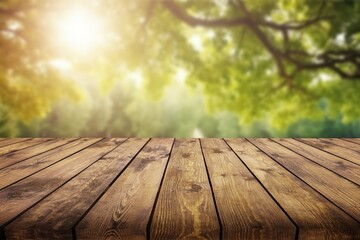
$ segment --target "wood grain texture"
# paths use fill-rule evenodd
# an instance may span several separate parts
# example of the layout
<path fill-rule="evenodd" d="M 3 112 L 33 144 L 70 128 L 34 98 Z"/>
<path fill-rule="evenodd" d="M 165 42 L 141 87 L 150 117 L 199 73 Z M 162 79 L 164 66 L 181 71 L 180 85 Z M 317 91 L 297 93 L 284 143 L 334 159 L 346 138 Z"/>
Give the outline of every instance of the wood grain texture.
<path fill-rule="evenodd" d="M 34 138 L 32 139 L 31 139 L 24 141 L 17 142 L 0 148 L 0 155 L 7 154 L 9 154 L 13 152 L 17 152 L 18 151 L 29 147 L 32 146 L 51 140 L 51 138 Z"/>
<path fill-rule="evenodd" d="M 225 139 L 231 147 L 255 175 L 291 218 L 295 222 L 299 229 L 299 239 L 356 239 L 360 237 L 360 224 L 351 218 L 337 207 L 307 185 L 295 176 L 262 152 L 253 145 L 244 139 Z"/>
<path fill-rule="evenodd" d="M 321 165 L 354 182 L 360 185 L 360 166 L 351 162 L 345 160 L 341 158 L 318 149 L 298 141 L 291 139 L 279 138 L 281 139 L 273 139 L 274 141 L 279 143 L 297 153 Z"/>
<path fill-rule="evenodd" d="M 146 229 L 155 200 L 170 152 L 173 143 L 173 139 L 152 139 L 100 199 L 76 227 L 76 235 L 77 239 L 146 239 L 147 236 Z"/>
<path fill-rule="evenodd" d="M 357 144 L 359 144 L 360 146 L 360 138 L 340 138 L 343 140 Z"/>
<path fill-rule="evenodd" d="M 0 143 L 0 158 L 17 156 L 19 161 L 0 169 L 0 239 L 83 239 L 182 239 L 290 239 L 360 239 L 360 198 L 359 173 L 360 165 L 354 162 L 358 156 L 357 148 L 360 144 L 360 139 L 306 139 L 309 143 L 296 139 L 228 139 L 177 139 L 150 139 L 98 139 L 64 139 L 67 144 L 56 146 L 52 145 L 62 139 L 3 139 Z"/>
<path fill-rule="evenodd" d="M 12 239 L 24 239 L 28 238 L 35 239 L 72 239 L 72 228 L 81 217 L 91 206 L 96 200 L 106 189 L 137 153 L 146 143 L 149 139 L 130 139 L 96 162 L 49 196 L 41 201 L 35 206 L 22 215 L 5 228 L 6 237 Z"/>
<path fill-rule="evenodd" d="M 222 232 L 222 239 L 294 239 L 296 228 L 285 214 L 234 153 L 222 139 L 201 139 L 205 159 L 208 169 L 219 214 L 223 229 Z"/>
<path fill-rule="evenodd" d="M 101 140 L 100 138 L 94 138 L 90 139 L 84 138 L 72 142 L 44 153 L 35 156 L 23 161 L 7 167 L 0 170 L 0 189 L 1 189 L 32 174 L 53 164 L 93 144 Z"/>
<path fill-rule="evenodd" d="M 265 152 L 275 160 L 319 192 L 357 220 L 360 221 L 360 187 L 353 183 L 324 168 L 305 158 L 269 139 L 251 139 L 250 141 L 259 148 Z"/>
<path fill-rule="evenodd" d="M 336 138 L 329 138 L 323 139 L 325 138 L 320 138 L 320 140 L 325 140 L 332 143 L 332 144 L 337 145 L 342 147 L 347 148 L 354 151 L 360 152 L 360 145 L 356 143 L 353 143 L 353 142 L 340 139 Z"/>
<path fill-rule="evenodd" d="M 296 139 L 309 145 L 313 146 L 330 153 L 340 157 L 346 160 L 351 161 L 359 165 L 360 165 L 360 153 L 341 146 L 335 145 L 325 139 L 316 139 L 310 138 L 312 139 L 306 138 L 298 138 L 300 139 Z"/>
<path fill-rule="evenodd" d="M 123 142 L 126 139 L 106 139 L 86 149 L 35 174 L 3 189 L 0 192 L 0 227 L 2 227 L 8 222 L 43 198 L 83 170 Z"/>
<path fill-rule="evenodd" d="M 5 146 L 20 142 L 25 141 L 30 139 L 28 138 L 11 138 L 9 139 L 2 139 L 0 142 L 0 148 Z"/>
<path fill-rule="evenodd" d="M 220 235 L 220 228 L 213 199 L 210 185 L 208 179 L 200 144 L 198 139 L 183 139 L 175 141 L 171 156 L 170 158 L 156 206 L 151 226 L 150 239 L 219 239 Z"/>
<path fill-rule="evenodd" d="M 43 142 L 43 143 L 37 145 L 31 146 L 25 149 L 13 152 L 8 153 L 1 156 L 0 157 L 0 169 L 10 166 L 16 163 L 20 162 L 29 158 L 45 152 L 58 147 L 66 144 L 75 140 L 77 139 L 72 139 L 68 138 L 70 139 L 55 139 Z"/>

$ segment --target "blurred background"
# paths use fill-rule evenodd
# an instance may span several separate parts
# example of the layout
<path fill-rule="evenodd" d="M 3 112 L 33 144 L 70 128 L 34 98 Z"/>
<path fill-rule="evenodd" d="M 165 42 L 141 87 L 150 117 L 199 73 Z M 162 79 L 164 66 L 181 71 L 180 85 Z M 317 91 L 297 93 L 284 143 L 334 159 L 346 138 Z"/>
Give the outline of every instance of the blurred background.
<path fill-rule="evenodd" d="M 360 1 L 354 0 L 335 1 L 321 0 L 137 0 L 130 1 L 117 0 L 1 0 L 0 5 L 0 137 L 195 137 L 360 137 Z"/>

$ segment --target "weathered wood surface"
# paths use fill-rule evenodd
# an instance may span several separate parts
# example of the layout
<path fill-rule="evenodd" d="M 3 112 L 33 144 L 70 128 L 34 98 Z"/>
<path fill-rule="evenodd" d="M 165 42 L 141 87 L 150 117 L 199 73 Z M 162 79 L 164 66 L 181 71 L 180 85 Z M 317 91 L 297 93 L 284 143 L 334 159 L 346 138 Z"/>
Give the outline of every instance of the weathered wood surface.
<path fill-rule="evenodd" d="M 221 222 L 223 225 L 223 238 L 226 239 L 290 239 L 295 237 L 296 228 L 276 203 L 239 159 L 236 155 L 222 139 L 201 139 L 205 159 L 209 170 L 209 174 L 212 184 L 214 193 L 214 197 L 218 207 Z"/>
<path fill-rule="evenodd" d="M 353 183 L 321 166 L 286 148 L 269 139 L 258 139 L 254 140 L 249 140 L 256 146 L 270 156 L 276 161 L 320 193 L 356 219 L 360 222 L 360 189 L 359 185 Z"/>
<path fill-rule="evenodd" d="M 351 161 L 359 165 L 360 165 L 360 149 L 353 150 L 348 148 L 346 148 L 343 146 L 337 145 L 329 139 L 299 139 L 299 141 L 301 141 L 305 143 L 313 146 L 322 150 L 343 158 L 348 161 Z"/>
<path fill-rule="evenodd" d="M 29 158 L 46 152 L 50 150 L 66 144 L 75 140 L 76 139 L 54 139 L 52 140 L 46 141 L 41 144 L 34 145 L 21 150 L 9 152 L 5 154 L 0 156 L 0 169 L 10 166 L 14 164 L 25 160 Z"/>
<path fill-rule="evenodd" d="M 88 139 L 84 138 L 77 141 L 74 141 L 70 143 L 33 157 L 21 162 L 5 168 L 0 170 L 0 179 L 3 179 L 0 183 L 0 189 L 1 189 L 13 183 L 49 166 L 65 158 L 70 156 L 79 151 L 101 140 L 102 139 Z"/>
<path fill-rule="evenodd" d="M 205 166 L 199 141 L 198 139 L 184 139 L 180 140 L 176 140 L 174 146 L 170 159 L 156 206 L 150 232 L 152 239 L 170 239 L 197 238 L 218 239 L 220 236 L 220 229 L 217 215 Z"/>
<path fill-rule="evenodd" d="M 90 138 L 74 139 L 24 139 L 0 139 L 0 239 L 216 239 L 360 239 L 360 139 L 149 139 L 94 139 Z"/>
<path fill-rule="evenodd" d="M 28 238 L 39 239 L 41 238 L 46 239 L 66 239 L 72 237 L 72 227 L 91 206 L 96 200 L 106 189 L 117 176 L 126 166 L 147 141 L 144 139 L 131 139 L 121 145 L 100 159 L 88 168 L 72 179 L 63 186 L 32 208 L 26 212 L 5 228 L 9 238 L 13 238 L 24 239 Z M 77 189 L 76 195 L 72 190 Z"/>
<path fill-rule="evenodd" d="M 99 200 L 92 209 L 76 227 L 76 236 L 80 239 L 110 239 L 114 238 L 123 239 L 146 239 L 147 235 L 147 227 L 160 185 L 168 160 L 173 142 L 173 139 L 152 139 L 144 148 L 128 167 L 110 187 L 104 195 Z"/>
<path fill-rule="evenodd" d="M 13 141 L 11 140 L 15 140 L 17 141 L 10 144 L 5 144 L 5 145 L 0 147 L 0 162 L 6 160 L 6 156 L 16 153 L 20 151 L 29 147 L 34 146 L 47 141 L 52 140 L 49 138 L 38 138 L 34 139 L 31 139 L 23 141 L 21 140 L 16 139 L 12 139 L 6 140 L 7 143 Z"/>
<path fill-rule="evenodd" d="M 30 138 L 13 138 L 9 139 L 1 139 L 0 142 L 0 147 L 2 147 L 13 144 L 14 143 L 25 141 L 29 139 Z"/>
<path fill-rule="evenodd" d="M 120 143 L 124 141 L 119 139 L 109 139 L 98 143 L 54 165 L 9 186 L 1 190 L 0 191 L 0 226 L 3 226 L 15 217 L 61 186 L 66 182 L 78 174 L 113 149 Z"/>
<path fill-rule="evenodd" d="M 326 168 L 335 173 L 340 175 L 345 178 L 356 183 L 356 184 L 360 185 L 360 166 L 352 162 L 347 161 L 344 159 L 328 153 L 314 147 L 310 146 L 298 141 L 291 139 L 281 138 L 283 139 L 273 139 L 273 140 L 286 147 L 312 161 Z M 360 144 L 355 147 L 359 148 Z"/>
<path fill-rule="evenodd" d="M 289 216 L 295 222 L 298 227 L 299 239 L 320 239 L 325 237 L 328 239 L 338 239 L 342 237 L 346 237 L 351 238 L 356 236 L 359 224 L 313 189 L 284 168 L 249 142 L 243 139 L 229 139 L 227 141 L 232 148 L 242 160 L 252 171 L 259 180 L 280 205 Z"/>

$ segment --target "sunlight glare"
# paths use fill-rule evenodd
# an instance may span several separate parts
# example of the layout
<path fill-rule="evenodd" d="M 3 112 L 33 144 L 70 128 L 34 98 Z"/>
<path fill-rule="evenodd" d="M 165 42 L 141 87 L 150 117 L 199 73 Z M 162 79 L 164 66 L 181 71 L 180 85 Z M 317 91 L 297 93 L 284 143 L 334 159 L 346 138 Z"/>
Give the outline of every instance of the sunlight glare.
<path fill-rule="evenodd" d="M 195 138 L 203 138 L 204 136 L 202 132 L 199 128 L 198 128 L 194 129 L 194 130 L 192 134 L 192 137 Z"/>
<path fill-rule="evenodd" d="M 190 43 L 194 49 L 195 50 L 199 52 L 202 52 L 203 50 L 203 42 L 201 37 L 202 36 L 198 35 L 195 34 L 191 36 L 189 40 Z"/>
<path fill-rule="evenodd" d="M 208 39 L 214 39 L 216 35 L 215 31 L 211 30 L 210 30 L 206 32 L 206 35 Z"/>
<path fill-rule="evenodd" d="M 177 69 L 177 71 L 175 75 L 175 81 L 179 83 L 184 83 L 186 79 L 188 76 L 188 71 L 187 73 L 186 69 L 182 68 L 178 68 L 180 69 Z"/>
<path fill-rule="evenodd" d="M 143 77 L 142 73 L 138 70 L 137 71 L 131 72 L 128 74 L 127 78 L 134 83 L 137 88 L 141 86 L 143 82 Z"/>
<path fill-rule="evenodd" d="M 50 61 L 49 60 L 49 65 L 59 70 L 65 71 L 70 70 L 71 70 L 72 67 L 70 62 L 67 61 L 63 59 L 54 59 Z"/>
<path fill-rule="evenodd" d="M 84 9 L 74 9 L 67 13 L 58 23 L 57 28 L 58 32 L 57 36 L 60 43 L 62 45 L 73 50 L 80 51 L 86 51 L 91 50 L 101 43 L 101 40 L 103 33 L 102 31 L 104 26 L 100 18 L 94 14 Z"/>

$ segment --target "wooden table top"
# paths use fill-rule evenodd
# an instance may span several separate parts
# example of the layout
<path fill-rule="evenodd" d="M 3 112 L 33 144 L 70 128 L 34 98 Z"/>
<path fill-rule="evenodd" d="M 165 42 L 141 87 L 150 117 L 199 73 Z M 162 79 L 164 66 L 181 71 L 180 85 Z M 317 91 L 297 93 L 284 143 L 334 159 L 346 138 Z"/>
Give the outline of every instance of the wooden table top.
<path fill-rule="evenodd" d="M 159 138 L 148 139 L 132 138 L 70 138 L 14 138 L 0 140 L 0 239 L 177 239 L 181 238 L 232 239 L 360 239 L 360 139 L 292 139 L 288 138 L 272 139 L 261 138 L 253 139 L 223 139 L 219 138 L 187 139 Z"/>

